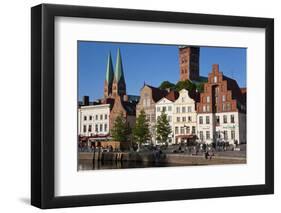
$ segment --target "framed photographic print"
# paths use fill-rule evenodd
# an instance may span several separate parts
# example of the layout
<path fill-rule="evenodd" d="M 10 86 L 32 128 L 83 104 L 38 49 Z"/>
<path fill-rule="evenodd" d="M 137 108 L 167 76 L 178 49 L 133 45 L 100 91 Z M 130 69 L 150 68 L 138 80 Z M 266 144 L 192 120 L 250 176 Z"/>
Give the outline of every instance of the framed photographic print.
<path fill-rule="evenodd" d="M 43 4 L 31 8 L 31 59 L 32 130 L 31 151 L 31 204 L 40 208 L 52 208 L 176 200 L 266 194 L 274 193 L 274 19 L 217 15 L 75 6 Z"/>

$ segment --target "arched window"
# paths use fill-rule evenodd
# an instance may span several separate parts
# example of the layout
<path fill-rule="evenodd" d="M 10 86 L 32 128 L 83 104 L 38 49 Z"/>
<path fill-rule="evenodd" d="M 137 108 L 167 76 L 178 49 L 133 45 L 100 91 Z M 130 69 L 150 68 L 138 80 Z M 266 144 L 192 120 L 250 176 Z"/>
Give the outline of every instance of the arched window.
<path fill-rule="evenodd" d="M 214 76 L 214 83 L 217 83 L 217 76 Z"/>

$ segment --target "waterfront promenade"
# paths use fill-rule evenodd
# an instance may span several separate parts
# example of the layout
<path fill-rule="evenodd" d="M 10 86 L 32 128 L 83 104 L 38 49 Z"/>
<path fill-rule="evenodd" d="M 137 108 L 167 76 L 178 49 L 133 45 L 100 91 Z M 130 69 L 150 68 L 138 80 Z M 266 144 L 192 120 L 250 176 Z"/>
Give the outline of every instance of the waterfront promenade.
<path fill-rule="evenodd" d="M 142 153 L 134 152 L 104 152 L 100 153 L 96 152 L 95 154 L 91 152 L 79 152 L 78 155 L 79 160 L 79 164 L 88 163 L 94 159 L 95 161 L 110 162 L 115 162 L 119 161 L 124 162 L 139 162 L 146 163 L 150 165 L 154 163 L 161 164 L 161 166 L 174 166 L 172 165 L 179 166 L 213 165 L 224 164 L 246 164 L 246 158 L 243 152 L 225 152 L 220 152 L 211 157 L 209 157 L 206 160 L 204 153 L 199 153 L 198 155 L 194 155 L 185 153 L 165 153 L 158 156 L 154 153 L 148 152 L 140 152 Z"/>

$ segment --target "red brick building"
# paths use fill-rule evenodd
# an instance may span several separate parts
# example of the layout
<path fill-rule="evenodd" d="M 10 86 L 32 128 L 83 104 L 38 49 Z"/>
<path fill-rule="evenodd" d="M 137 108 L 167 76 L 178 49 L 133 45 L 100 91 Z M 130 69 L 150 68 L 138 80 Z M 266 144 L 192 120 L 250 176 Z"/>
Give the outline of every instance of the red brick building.
<path fill-rule="evenodd" d="M 126 85 L 121 55 L 120 49 L 118 49 L 115 69 L 115 73 L 113 70 L 111 55 L 109 54 L 107 63 L 106 76 L 104 84 L 104 97 L 101 102 L 103 104 L 110 102 L 111 103 L 110 118 L 109 128 L 111 129 L 113 127 L 116 117 L 121 114 L 124 116 L 131 127 L 135 126 L 136 108 L 136 104 L 138 100 L 138 96 L 133 96 L 127 95 L 126 90 Z"/>
<path fill-rule="evenodd" d="M 204 92 L 200 94 L 200 100 L 197 104 L 197 109 L 198 117 L 197 115 L 198 133 L 201 142 L 214 143 L 221 141 L 232 143 L 246 143 L 246 89 L 240 89 L 236 81 L 235 80 L 225 76 L 219 69 L 219 64 L 214 64 L 211 71 L 208 76 L 208 82 L 204 84 Z"/>
<path fill-rule="evenodd" d="M 136 104 L 128 101 L 124 101 L 121 97 L 122 96 L 116 96 L 114 99 L 114 103 L 113 107 L 110 112 L 110 116 L 109 128 L 111 129 L 114 125 L 115 119 L 116 121 L 117 116 L 122 115 L 125 117 L 127 122 L 129 123 L 130 127 L 134 127 L 135 126 L 136 114 Z"/>
<path fill-rule="evenodd" d="M 246 113 L 246 89 L 241 90 L 235 80 L 225 76 L 222 72 L 219 71 L 219 65 L 215 63 L 212 67 L 212 72 L 209 73 L 208 78 L 208 82 L 204 84 L 204 92 L 200 94 L 200 101 L 197 105 L 197 113 L 210 113 L 231 112 L 241 112 Z"/>
<path fill-rule="evenodd" d="M 180 46 L 179 49 L 179 55 L 180 75 L 180 81 L 191 80 L 191 81 L 196 80 L 194 81 L 199 80 L 199 57 L 200 51 L 199 47 L 185 46 Z"/>

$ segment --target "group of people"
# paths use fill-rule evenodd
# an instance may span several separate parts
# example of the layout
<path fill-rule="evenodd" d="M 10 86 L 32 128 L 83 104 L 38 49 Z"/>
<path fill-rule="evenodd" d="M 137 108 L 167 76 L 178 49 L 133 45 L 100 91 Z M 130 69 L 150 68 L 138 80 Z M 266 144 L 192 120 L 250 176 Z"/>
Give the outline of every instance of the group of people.
<path fill-rule="evenodd" d="M 215 148 L 212 144 L 207 144 L 203 143 L 199 144 L 198 142 L 198 144 L 191 146 L 187 146 L 183 144 L 179 145 L 178 149 L 177 149 L 172 152 L 177 153 L 187 153 L 191 155 L 196 155 L 203 154 L 203 156 L 207 159 L 212 159 L 212 158 L 215 154 L 216 149 Z"/>
<path fill-rule="evenodd" d="M 207 150 L 204 152 L 204 156 L 206 160 L 207 159 L 211 160 L 212 158 L 215 154 L 213 150 Z"/>
<path fill-rule="evenodd" d="M 108 145 L 104 147 L 100 145 L 96 145 L 95 143 L 91 143 L 91 145 L 87 145 L 89 144 L 84 142 L 79 142 L 78 145 L 78 151 L 81 152 L 107 152 L 120 151 L 118 150 L 113 148 L 112 145 Z"/>

